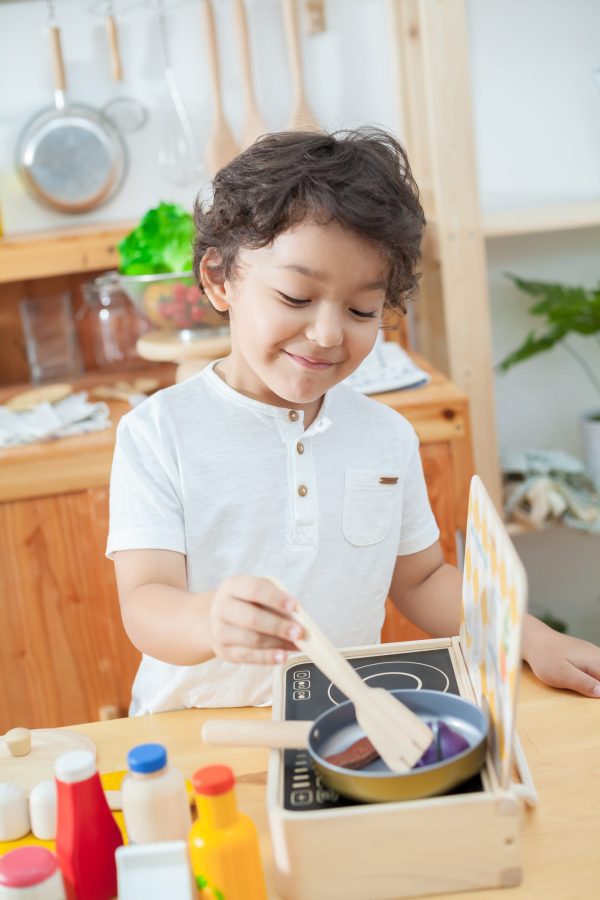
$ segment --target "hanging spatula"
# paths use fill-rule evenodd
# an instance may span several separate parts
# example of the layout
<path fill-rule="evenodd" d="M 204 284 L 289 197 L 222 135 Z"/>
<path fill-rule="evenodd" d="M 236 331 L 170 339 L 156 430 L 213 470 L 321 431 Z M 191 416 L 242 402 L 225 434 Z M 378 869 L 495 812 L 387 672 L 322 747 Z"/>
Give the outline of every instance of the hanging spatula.
<path fill-rule="evenodd" d="M 303 84 L 301 46 L 299 27 L 297 19 L 296 0 L 282 0 L 282 7 L 292 83 L 292 111 L 287 126 L 289 130 L 299 130 L 320 131 L 320 126 L 308 103 Z"/>
<path fill-rule="evenodd" d="M 259 136 L 266 133 L 268 129 L 260 113 L 256 99 L 253 85 L 251 59 L 250 44 L 244 0 L 234 0 L 234 19 L 236 27 L 239 51 L 240 63 L 242 70 L 243 87 L 245 111 L 244 123 L 241 140 L 241 148 L 244 149 L 251 145 Z"/>
<path fill-rule="evenodd" d="M 374 688 L 365 683 L 324 634 L 304 609 L 299 608 L 291 615 L 304 629 L 306 636 L 294 642 L 318 667 L 354 704 L 357 721 L 390 770 L 400 773 L 408 771 L 421 757 L 432 741 L 434 736 L 432 731 L 425 722 L 383 688 Z"/>
<path fill-rule="evenodd" d="M 206 158 L 209 171 L 212 176 L 236 156 L 239 150 L 226 118 L 223 104 L 216 28 L 212 0 L 202 0 L 207 51 L 211 85 L 214 104 L 214 115 L 212 128 L 206 148 Z"/>

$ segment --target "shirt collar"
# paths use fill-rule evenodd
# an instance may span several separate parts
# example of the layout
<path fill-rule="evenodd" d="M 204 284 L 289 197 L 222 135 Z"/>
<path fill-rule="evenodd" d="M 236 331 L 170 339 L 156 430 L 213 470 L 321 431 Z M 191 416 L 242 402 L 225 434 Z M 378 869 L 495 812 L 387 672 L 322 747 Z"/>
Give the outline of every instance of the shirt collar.
<path fill-rule="evenodd" d="M 230 401 L 259 413 L 273 417 L 279 420 L 289 421 L 289 413 L 296 407 L 280 407 L 265 403 L 240 393 L 227 384 L 215 371 L 215 367 L 220 360 L 215 360 L 207 365 L 202 371 L 201 375 L 212 389 L 224 396 Z M 327 430 L 332 423 L 328 414 L 331 407 L 331 392 L 326 392 L 320 411 L 317 417 L 306 432 L 307 436 Z M 303 421 L 304 411 L 298 408 L 300 421 Z"/>

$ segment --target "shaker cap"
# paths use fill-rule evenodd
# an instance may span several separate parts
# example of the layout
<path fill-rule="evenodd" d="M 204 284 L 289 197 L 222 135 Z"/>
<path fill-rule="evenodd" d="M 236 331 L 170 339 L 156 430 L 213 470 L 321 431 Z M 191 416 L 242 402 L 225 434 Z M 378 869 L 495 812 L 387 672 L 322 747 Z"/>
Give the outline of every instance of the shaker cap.
<path fill-rule="evenodd" d="M 194 789 L 198 794 L 210 796 L 219 795 L 225 793 L 233 788 L 235 783 L 235 779 L 232 771 L 228 766 L 222 765 L 212 765 L 200 769 L 195 772 L 192 779 Z"/>
<path fill-rule="evenodd" d="M 75 783 L 87 780 L 93 776 L 96 772 L 96 767 L 95 756 L 91 751 L 83 750 L 77 750 L 65 753 L 61 755 L 55 760 L 54 767 L 55 776 L 60 781 L 64 783 Z"/>
<path fill-rule="evenodd" d="M 58 861 L 52 852 L 43 846 L 23 846 L 8 852 L 0 858 L 0 885 L 7 887 L 28 887 L 41 884 L 52 876 L 58 868 Z"/>
<path fill-rule="evenodd" d="M 167 752 L 163 745 L 156 743 L 148 743 L 135 746 L 127 753 L 127 761 L 129 769 L 133 772 L 140 773 L 150 773 L 158 771 L 164 768 L 167 762 Z"/>

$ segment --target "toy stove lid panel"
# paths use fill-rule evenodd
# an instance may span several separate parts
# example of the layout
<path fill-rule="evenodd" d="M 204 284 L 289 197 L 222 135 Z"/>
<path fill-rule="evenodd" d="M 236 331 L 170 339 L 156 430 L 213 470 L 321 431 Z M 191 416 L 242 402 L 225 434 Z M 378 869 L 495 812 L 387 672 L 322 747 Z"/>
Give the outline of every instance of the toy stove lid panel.
<path fill-rule="evenodd" d="M 505 528 L 480 479 L 474 475 L 470 489 L 463 581 L 463 601 L 460 636 L 463 652 L 478 701 L 490 714 L 492 756 L 501 785 L 507 789 L 510 781 L 518 685 L 521 663 L 521 643 L 522 627 L 527 605 L 527 583 L 525 571 Z"/>

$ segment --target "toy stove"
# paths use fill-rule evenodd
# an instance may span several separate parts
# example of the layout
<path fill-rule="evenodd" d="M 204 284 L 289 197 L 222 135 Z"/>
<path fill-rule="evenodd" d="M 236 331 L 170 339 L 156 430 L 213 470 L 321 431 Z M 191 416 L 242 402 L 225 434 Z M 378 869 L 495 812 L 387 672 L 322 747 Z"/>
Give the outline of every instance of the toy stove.
<path fill-rule="evenodd" d="M 267 799 L 278 895 L 286 900 L 384 900 L 515 885 L 521 881 L 520 832 L 522 802 L 535 805 L 535 792 L 514 728 L 520 659 L 521 627 L 526 608 L 527 589 L 525 573 L 503 525 L 479 478 L 472 478 L 466 538 L 461 636 L 349 649 L 342 651 L 364 680 L 377 687 L 430 689 L 455 693 L 485 708 L 490 721 L 487 759 L 479 775 L 445 795 L 397 802 L 363 803 L 348 800 L 327 789 L 314 774 L 307 752 L 300 750 L 272 750 L 269 763 Z M 296 656 L 277 672 L 273 692 L 273 720 L 312 720 L 332 705 L 346 699 L 305 656 Z"/>
<path fill-rule="evenodd" d="M 392 653 L 378 659 L 372 655 L 350 659 L 351 664 L 364 680 L 372 686 L 388 689 L 426 689 L 460 694 L 449 649 L 445 647 L 410 652 Z M 324 785 L 315 771 L 305 750 L 284 750 L 282 803 L 285 809 L 294 811 L 328 809 L 346 806 L 357 805 L 358 801 L 342 797 Z M 328 708 L 348 699 L 311 662 L 300 665 L 295 663 L 285 671 L 285 720 L 314 720 Z M 453 793 L 483 790 L 481 779 L 478 775 L 454 789 Z"/>

